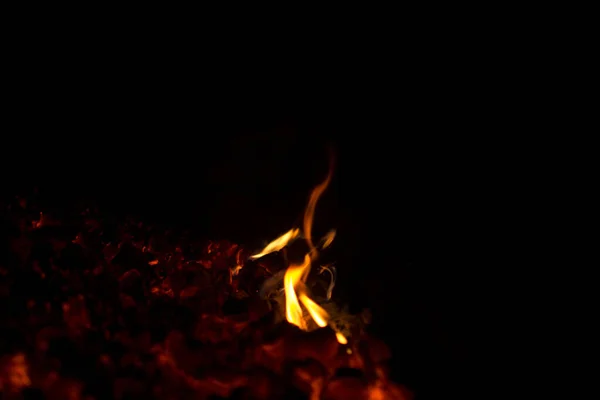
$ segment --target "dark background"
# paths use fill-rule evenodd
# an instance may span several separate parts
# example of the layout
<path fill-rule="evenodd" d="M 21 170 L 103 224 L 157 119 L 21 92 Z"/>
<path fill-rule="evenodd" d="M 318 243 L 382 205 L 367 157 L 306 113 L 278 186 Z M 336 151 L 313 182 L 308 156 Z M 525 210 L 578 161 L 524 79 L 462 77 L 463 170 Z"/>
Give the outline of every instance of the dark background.
<path fill-rule="evenodd" d="M 128 70 L 110 78 L 102 74 L 81 76 L 79 85 L 48 84 L 44 79 L 16 95 L 6 112 L 10 134 L 3 136 L 3 191 L 8 194 L 36 186 L 57 207 L 79 198 L 91 198 L 107 210 L 138 215 L 168 224 L 192 226 L 213 238 L 225 238 L 258 247 L 298 223 L 311 188 L 323 179 L 327 171 L 329 148 L 337 154 L 334 180 L 317 207 L 316 233 L 336 228 L 338 232 L 333 251 L 338 261 L 339 283 L 337 296 L 357 311 L 366 306 L 373 311 L 372 330 L 394 349 L 393 378 L 412 387 L 423 398 L 475 391 L 480 356 L 490 356 L 493 345 L 485 342 L 488 319 L 496 317 L 488 301 L 503 273 L 503 249 L 517 245 L 509 233 L 522 185 L 512 178 L 520 159 L 519 140 L 508 135 L 515 112 L 485 74 L 473 77 L 460 68 L 439 74 L 431 63 L 424 70 L 420 64 L 399 74 L 389 70 L 384 80 L 372 72 L 358 80 L 356 74 L 277 76 L 245 74 L 234 79 L 205 77 L 211 89 L 182 81 L 159 84 Z"/>

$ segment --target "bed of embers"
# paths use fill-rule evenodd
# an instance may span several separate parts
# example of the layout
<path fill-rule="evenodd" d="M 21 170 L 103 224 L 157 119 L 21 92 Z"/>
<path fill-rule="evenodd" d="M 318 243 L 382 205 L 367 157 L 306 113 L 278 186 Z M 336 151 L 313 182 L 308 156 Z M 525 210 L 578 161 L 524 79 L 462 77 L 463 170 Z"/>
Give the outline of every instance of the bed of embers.
<path fill-rule="evenodd" d="M 411 399 L 409 391 L 387 379 L 386 363 L 391 356 L 386 344 L 365 332 L 369 314 L 350 315 L 334 301 L 335 267 L 320 266 L 304 271 L 302 291 L 297 291 L 304 309 L 295 324 L 289 322 L 285 289 L 286 268 L 308 248 L 300 239 L 295 246 L 272 245 L 265 257 L 255 256 L 260 250 L 225 241 L 211 242 L 197 237 L 191 232 L 169 229 L 127 218 L 120 220 L 88 207 L 59 213 L 41 208 L 34 197 L 13 199 L 1 205 L 0 292 L 1 333 L 0 338 L 0 394 L 3 399 L 337 399 Z M 305 309 L 312 303 L 327 316 L 324 322 Z M 313 247 L 323 249 L 332 238 L 331 234 Z M 303 238 L 296 229 L 289 234 Z"/>

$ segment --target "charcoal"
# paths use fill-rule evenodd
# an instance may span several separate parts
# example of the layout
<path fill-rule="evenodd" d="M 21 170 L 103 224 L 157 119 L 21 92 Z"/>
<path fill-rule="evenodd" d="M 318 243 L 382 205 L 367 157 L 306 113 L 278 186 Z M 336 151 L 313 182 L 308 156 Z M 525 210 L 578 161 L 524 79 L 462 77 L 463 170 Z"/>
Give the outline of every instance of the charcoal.
<path fill-rule="evenodd" d="M 378 381 L 376 382 L 369 382 L 367 379 L 354 377 L 340 377 L 329 380 L 324 390 L 322 398 L 326 400 L 348 399 L 346 400 L 373 399 L 398 400 L 412 400 L 412 394 L 404 388 L 392 383 Z"/>
<path fill-rule="evenodd" d="M 21 352 L 27 348 L 27 344 L 26 339 L 20 331 L 15 327 L 4 327 L 2 334 L 0 337 L 0 346 L 1 354 L 7 354 L 11 351 L 16 352 Z"/>
<path fill-rule="evenodd" d="M 319 361 L 321 364 L 334 369 L 340 346 L 333 331 L 327 328 L 322 328 L 311 332 L 300 332 L 292 338 L 286 342 L 286 358 L 292 360 L 300 360 L 313 359 Z"/>
<path fill-rule="evenodd" d="M 299 362 L 295 362 L 288 366 L 294 386 L 299 389 L 304 393 L 318 398 L 323 391 L 328 373 L 325 367 L 315 360 L 311 359 Z"/>
<path fill-rule="evenodd" d="M 342 368 L 338 368 L 335 372 L 335 377 L 349 377 L 360 378 L 364 377 L 364 372 L 357 368 L 353 368 L 343 367 Z"/>
<path fill-rule="evenodd" d="M 386 361 L 391 358 L 391 352 L 388 346 L 380 339 L 371 335 L 364 335 L 360 343 L 366 347 L 368 354 L 368 359 L 372 360 L 374 363 L 378 363 Z"/>
<path fill-rule="evenodd" d="M 331 316 L 330 326 L 321 329 L 311 322 L 306 332 L 285 321 L 285 297 L 278 290 L 288 262 L 285 250 L 257 260 L 248 260 L 253 252 L 241 245 L 224 240 L 207 242 L 192 231 L 166 230 L 129 218 L 119 219 L 91 208 L 66 212 L 63 220 L 49 213 L 33 199 L 22 199 L 2 211 L 7 216 L 0 225 L 0 317 L 3 329 L 0 339 L 0 397 L 30 399 L 148 399 L 179 398 L 302 399 L 320 398 L 333 399 L 372 398 L 408 399 L 408 391 L 388 381 L 390 352 L 384 342 L 365 333 L 361 316 L 350 315 L 344 308 L 326 299 L 329 281 L 326 275 L 313 271 L 309 277 L 314 297 Z M 333 328 L 350 338 L 347 345 L 339 344 Z M 297 256 L 290 250 L 290 259 Z"/>
<path fill-rule="evenodd" d="M 144 256 L 143 252 L 135 247 L 129 243 L 124 243 L 120 248 L 118 252 L 114 257 L 111 262 L 115 265 L 119 266 L 127 270 L 136 268 L 139 270 L 143 270 L 147 265 L 146 257 Z"/>
<path fill-rule="evenodd" d="M 129 296 L 136 301 L 143 301 L 144 297 L 145 297 L 144 286 L 141 274 L 137 269 L 131 269 L 126 272 L 120 277 L 119 281 L 119 285 L 121 293 Z"/>
<path fill-rule="evenodd" d="M 32 249 L 33 243 L 31 239 L 26 236 L 18 236 L 20 237 L 13 238 L 10 243 L 10 246 L 14 254 L 20 263 L 22 264 L 26 263 L 29 258 Z"/>
<path fill-rule="evenodd" d="M 24 400 L 44 400 L 47 398 L 46 397 L 43 391 L 39 388 L 35 388 L 27 387 L 28 388 L 24 388 L 21 392 L 22 398 Z"/>
<path fill-rule="evenodd" d="M 55 247 L 52 242 L 48 241 L 35 241 L 32 248 L 31 259 L 33 261 L 37 261 L 39 265 L 43 266 L 44 272 L 49 272 L 50 268 L 50 260 L 54 255 L 58 251 L 55 251 Z M 65 242 L 64 245 L 66 247 L 67 242 Z M 63 247 L 62 246 L 61 251 Z"/>
<path fill-rule="evenodd" d="M 259 320 L 264 317 L 268 316 L 272 316 L 271 311 L 271 307 L 268 302 L 263 301 L 258 296 L 253 296 L 246 300 L 248 311 L 248 321 L 255 321 Z"/>
<path fill-rule="evenodd" d="M 343 377 L 330 380 L 324 390 L 322 399 L 327 400 L 361 400 L 368 399 L 369 390 L 367 381 L 364 379 L 353 377 Z"/>
<path fill-rule="evenodd" d="M 256 378 L 254 374 L 250 377 L 248 386 L 235 389 L 228 398 L 232 400 L 257 400 L 262 399 L 285 400 L 310 400 L 310 397 L 300 389 L 291 384 L 282 382 L 281 379 L 273 378 L 261 379 L 261 377 Z M 221 399 L 224 397 L 211 397 L 211 399 Z"/>
<path fill-rule="evenodd" d="M 248 303 L 245 299 L 241 299 L 233 297 L 228 297 L 223 305 L 222 311 L 226 315 L 234 315 L 243 313 L 248 311 Z"/>
<path fill-rule="evenodd" d="M 81 245 L 73 243 L 69 243 L 61 250 L 60 255 L 56 261 L 56 265 L 60 268 L 64 270 L 77 270 L 81 271 L 93 266 L 93 262 L 87 258 L 85 253 Z"/>

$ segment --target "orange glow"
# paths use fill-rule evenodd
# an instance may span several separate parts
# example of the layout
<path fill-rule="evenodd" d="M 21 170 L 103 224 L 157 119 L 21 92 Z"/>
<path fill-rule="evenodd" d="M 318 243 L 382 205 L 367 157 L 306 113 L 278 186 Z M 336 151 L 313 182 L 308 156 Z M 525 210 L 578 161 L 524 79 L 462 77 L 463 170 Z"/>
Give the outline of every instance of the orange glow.
<path fill-rule="evenodd" d="M 28 371 L 28 368 L 25 356 L 23 353 L 18 353 L 10 358 L 8 365 L 8 378 L 7 380 L 13 390 L 18 391 L 25 387 L 30 386 L 31 382 Z"/>

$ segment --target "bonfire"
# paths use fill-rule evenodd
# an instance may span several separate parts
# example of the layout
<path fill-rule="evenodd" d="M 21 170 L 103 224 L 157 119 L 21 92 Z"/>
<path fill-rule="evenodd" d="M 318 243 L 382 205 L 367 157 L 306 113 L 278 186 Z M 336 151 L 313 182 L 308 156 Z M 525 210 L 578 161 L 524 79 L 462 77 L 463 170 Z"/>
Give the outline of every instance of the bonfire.
<path fill-rule="evenodd" d="M 368 310 L 353 316 L 335 300 L 336 275 L 343 272 L 343 266 L 319 261 L 335 239 L 335 229 L 314 240 L 312 229 L 317 203 L 332 179 L 332 167 L 324 180 L 312 190 L 301 223 L 259 249 L 225 241 L 203 241 L 191 233 L 163 228 L 132 219 L 118 220 L 92 207 L 55 216 L 36 203 L 36 196 L 18 197 L 2 206 L 2 233 L 8 243 L 0 259 L 0 288 L 2 332 L 0 370 L 0 391 L 3 399 L 278 399 L 411 399 L 407 389 L 390 381 L 386 365 L 391 353 L 384 343 L 364 332 L 369 320 Z"/>

